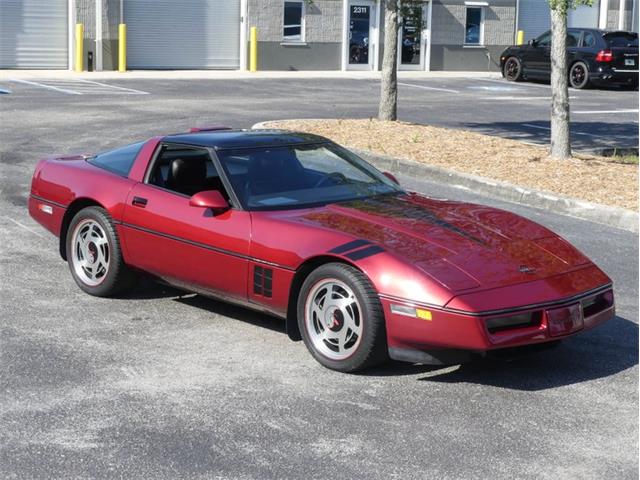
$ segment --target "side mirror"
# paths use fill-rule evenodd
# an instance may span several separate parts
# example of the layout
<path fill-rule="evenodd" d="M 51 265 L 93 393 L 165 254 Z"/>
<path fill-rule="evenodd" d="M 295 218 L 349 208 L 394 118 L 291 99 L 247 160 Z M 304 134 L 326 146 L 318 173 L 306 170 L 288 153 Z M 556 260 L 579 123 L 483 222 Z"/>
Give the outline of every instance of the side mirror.
<path fill-rule="evenodd" d="M 208 191 L 203 191 L 196 194 L 191 197 L 189 202 L 190 206 L 202 208 L 210 208 L 215 214 L 221 213 L 231 208 L 226 200 L 218 190 L 206 190 Z"/>
<path fill-rule="evenodd" d="M 384 175 L 392 181 L 398 185 L 400 184 L 396 177 L 392 174 L 388 172 L 383 172 Z"/>
<path fill-rule="evenodd" d="M 533 47 L 537 47 L 538 43 L 537 43 L 536 39 L 533 39 L 529 40 L 528 44 Z"/>

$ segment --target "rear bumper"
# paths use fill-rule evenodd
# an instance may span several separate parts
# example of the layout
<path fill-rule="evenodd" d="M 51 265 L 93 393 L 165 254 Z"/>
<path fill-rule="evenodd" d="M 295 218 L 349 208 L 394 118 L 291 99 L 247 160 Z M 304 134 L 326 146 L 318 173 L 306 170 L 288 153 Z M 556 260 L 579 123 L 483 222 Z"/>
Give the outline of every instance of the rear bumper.
<path fill-rule="evenodd" d="M 617 69 L 600 67 L 597 71 L 590 74 L 593 83 L 604 84 L 614 84 L 633 85 L 638 83 L 638 69 Z"/>
<path fill-rule="evenodd" d="M 397 360 L 436 365 L 455 364 L 467 361 L 476 356 L 483 356 L 495 350 L 554 342 L 593 328 L 615 316 L 615 306 L 611 287 L 607 286 L 567 299 L 566 303 L 561 300 L 547 305 L 538 305 L 528 310 L 517 310 L 518 313 L 531 312 L 539 316 L 539 322 L 534 325 L 490 332 L 486 322 L 499 317 L 494 315 L 468 314 L 418 306 L 430 311 L 429 320 L 396 313 L 399 302 L 395 299 L 381 298 L 386 320 L 389 355 Z M 569 316 L 558 320 L 559 314 L 566 312 L 579 312 L 579 315 Z M 605 299 L 595 307 L 582 307 L 597 299 Z M 509 316 L 509 312 L 503 312 L 500 317 Z M 404 306 L 416 306 L 407 301 Z M 393 312 L 390 305 L 394 305 Z"/>

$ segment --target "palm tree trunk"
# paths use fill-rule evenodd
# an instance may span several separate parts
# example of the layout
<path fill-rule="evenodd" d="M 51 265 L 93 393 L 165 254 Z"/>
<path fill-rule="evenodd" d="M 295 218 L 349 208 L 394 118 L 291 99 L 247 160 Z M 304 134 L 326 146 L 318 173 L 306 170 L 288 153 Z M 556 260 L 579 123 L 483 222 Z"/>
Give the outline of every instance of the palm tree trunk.
<path fill-rule="evenodd" d="M 398 50 L 397 46 L 398 30 L 398 5 L 397 0 L 385 0 L 385 31 L 381 83 L 381 89 L 379 109 L 379 120 L 397 120 L 397 54 Z"/>
<path fill-rule="evenodd" d="M 550 156 L 559 159 L 566 159 L 571 157 L 569 121 L 570 121 L 568 86 L 568 73 L 566 40 L 567 34 L 567 10 L 559 5 L 551 9 L 551 18 L 552 36 L 550 58 L 551 56 L 551 92 L 552 96 L 551 107 L 551 133 Z"/>

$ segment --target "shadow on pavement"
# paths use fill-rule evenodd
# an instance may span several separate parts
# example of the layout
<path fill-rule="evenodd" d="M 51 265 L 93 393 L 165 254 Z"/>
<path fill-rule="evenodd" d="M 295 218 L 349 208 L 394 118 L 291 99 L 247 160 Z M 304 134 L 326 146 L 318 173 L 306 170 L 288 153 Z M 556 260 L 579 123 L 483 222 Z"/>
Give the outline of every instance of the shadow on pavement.
<path fill-rule="evenodd" d="M 577 150 L 584 149 L 592 150 L 597 148 L 612 147 L 638 147 L 638 126 L 631 121 L 615 123 L 601 122 L 592 122 L 574 121 L 577 115 L 573 115 L 571 123 L 571 140 L 572 148 Z M 535 121 L 476 123 L 472 122 L 464 123 L 464 128 L 489 135 L 498 135 L 513 139 L 532 142 L 548 146 L 550 131 L 549 132 L 550 121 Z"/>
<path fill-rule="evenodd" d="M 362 375 L 378 377 L 420 375 L 418 381 L 445 383 L 473 383 L 510 389 L 528 391 L 542 390 L 589 381 L 614 375 L 638 364 L 638 324 L 618 316 L 593 330 L 579 334 L 562 342 L 558 347 L 511 360 L 488 358 L 483 358 L 457 366 L 438 366 L 418 365 L 392 361 L 378 367 L 365 371 Z M 184 292 L 146 279 L 126 298 L 141 299 L 175 297 L 174 301 L 280 333 L 286 334 L 285 322 L 273 316 L 195 294 Z"/>
<path fill-rule="evenodd" d="M 593 330 L 565 340 L 556 348 L 510 361 L 487 358 L 480 359 L 457 367 L 435 367 L 395 364 L 371 372 L 372 375 L 402 375 L 425 374 L 418 380 L 426 382 L 449 383 L 471 383 L 524 391 L 535 391 L 569 385 L 611 376 L 628 369 L 638 364 L 638 324 L 620 317 L 615 317 L 608 322 Z"/>

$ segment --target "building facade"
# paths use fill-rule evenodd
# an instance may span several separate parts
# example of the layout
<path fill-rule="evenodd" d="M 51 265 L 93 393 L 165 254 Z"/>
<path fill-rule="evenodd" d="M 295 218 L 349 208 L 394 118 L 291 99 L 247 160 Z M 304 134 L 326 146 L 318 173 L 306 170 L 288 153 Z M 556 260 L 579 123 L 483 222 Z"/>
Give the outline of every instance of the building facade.
<path fill-rule="evenodd" d="M 69 68 L 73 65 L 75 24 L 83 24 L 85 68 L 100 70 L 116 69 L 118 62 L 118 24 L 127 24 L 127 65 L 129 69 L 247 69 L 249 28 L 257 28 L 259 70 L 380 70 L 385 26 L 382 0 L 0 0 L 0 68 Z M 500 51 L 515 42 L 517 30 L 523 30 L 528 40 L 551 28 L 547 0 L 401 0 L 398 66 L 400 70 L 448 70 L 485 71 L 498 70 Z M 569 25 L 574 26 L 638 31 L 638 0 L 595 0 L 593 7 L 582 7 L 569 14 Z"/>

